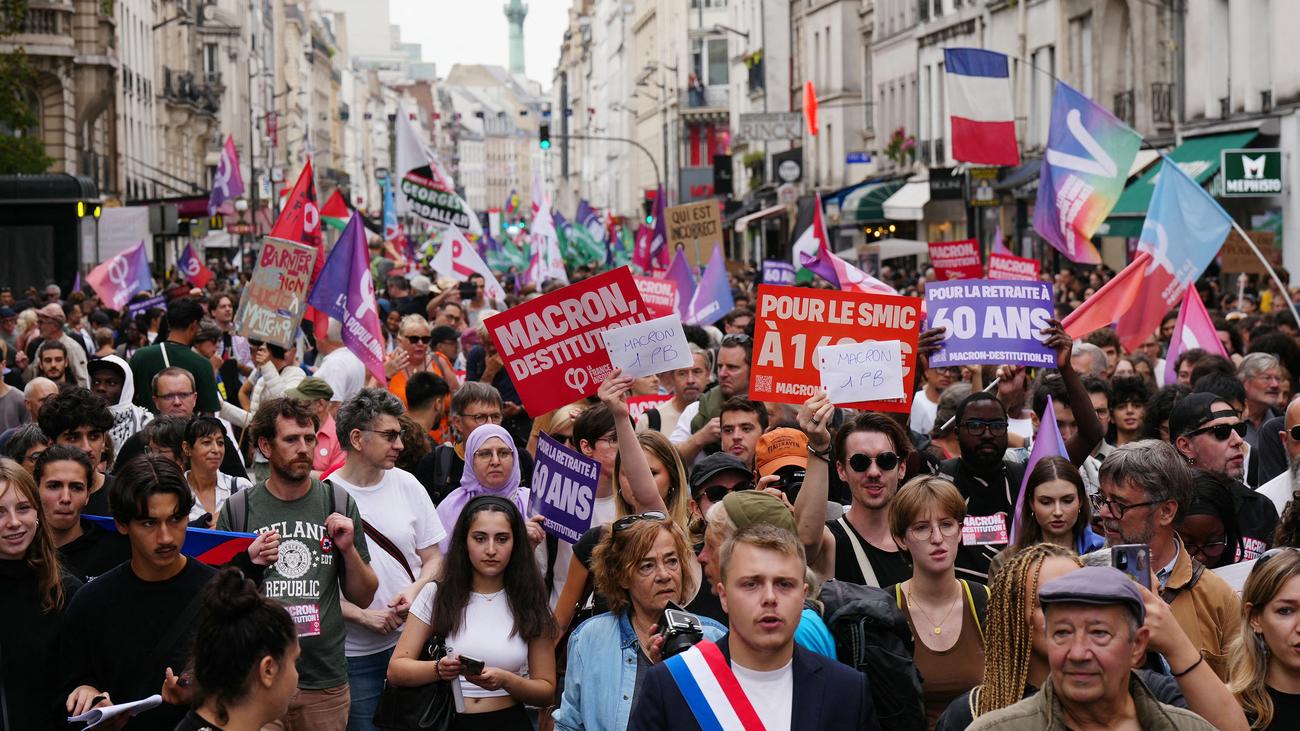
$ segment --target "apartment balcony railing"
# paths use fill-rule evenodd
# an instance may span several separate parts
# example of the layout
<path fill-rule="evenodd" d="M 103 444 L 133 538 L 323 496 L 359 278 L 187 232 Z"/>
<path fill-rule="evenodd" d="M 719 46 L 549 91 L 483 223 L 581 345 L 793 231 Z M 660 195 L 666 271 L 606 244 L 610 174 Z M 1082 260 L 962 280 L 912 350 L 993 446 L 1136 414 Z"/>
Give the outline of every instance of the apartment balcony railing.
<path fill-rule="evenodd" d="M 1173 84 L 1168 82 L 1152 82 L 1151 87 L 1151 102 L 1153 122 L 1157 124 L 1167 124 L 1173 122 Z"/>
<path fill-rule="evenodd" d="M 1113 100 L 1112 111 L 1120 120 L 1131 126 L 1134 124 L 1135 112 L 1134 91 L 1131 89 L 1114 94 Z"/>
<path fill-rule="evenodd" d="M 725 86 L 704 86 L 700 87 L 683 89 L 680 93 L 680 105 L 685 108 L 692 109 L 727 109 L 729 105 L 729 89 Z"/>
<path fill-rule="evenodd" d="M 200 111 L 215 114 L 220 108 L 220 91 L 218 87 L 204 81 L 200 82 L 194 73 L 163 67 L 163 89 L 162 96 L 169 101 L 191 105 Z"/>

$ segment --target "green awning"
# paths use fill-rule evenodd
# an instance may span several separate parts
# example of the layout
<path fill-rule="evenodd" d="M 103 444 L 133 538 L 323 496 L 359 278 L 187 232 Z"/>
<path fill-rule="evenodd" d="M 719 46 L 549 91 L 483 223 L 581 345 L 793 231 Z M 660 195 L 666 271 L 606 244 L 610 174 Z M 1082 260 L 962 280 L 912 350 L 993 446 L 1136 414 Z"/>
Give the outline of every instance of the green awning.
<path fill-rule="evenodd" d="M 1251 130 L 1190 138 L 1167 155 L 1189 175 L 1203 186 L 1219 171 L 1222 150 L 1240 148 L 1248 144 L 1258 135 L 1257 131 Z M 1111 226 L 1107 236 L 1138 236 L 1153 194 L 1156 180 L 1161 164 L 1153 165 L 1123 191 L 1106 222 Z"/>
<path fill-rule="evenodd" d="M 841 225 L 854 225 L 886 221 L 883 209 L 883 203 L 905 184 L 905 179 L 876 182 L 861 186 L 845 196 L 841 205 Z"/>

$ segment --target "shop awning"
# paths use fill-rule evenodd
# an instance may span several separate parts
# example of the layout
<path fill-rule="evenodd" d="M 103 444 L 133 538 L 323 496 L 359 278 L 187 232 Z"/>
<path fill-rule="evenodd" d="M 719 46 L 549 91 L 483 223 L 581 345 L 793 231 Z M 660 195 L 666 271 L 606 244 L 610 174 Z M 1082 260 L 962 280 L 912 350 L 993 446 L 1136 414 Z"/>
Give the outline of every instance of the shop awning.
<path fill-rule="evenodd" d="M 906 256 L 928 256 L 929 246 L 926 242 L 907 239 L 888 238 L 863 245 L 863 252 L 867 254 L 878 253 L 881 260 L 891 259 Z"/>
<path fill-rule="evenodd" d="M 930 198 L 930 189 L 928 181 L 910 181 L 906 183 L 883 202 L 882 207 L 884 217 L 889 220 L 906 221 L 921 221 L 924 217 L 923 208 Z"/>
<path fill-rule="evenodd" d="M 1243 147 L 1251 142 L 1259 133 L 1254 130 L 1236 132 L 1190 138 L 1167 155 L 1192 178 L 1202 185 L 1212 179 L 1219 169 L 1222 150 Z M 1109 236 L 1135 237 L 1139 235 L 1152 197 L 1161 164 L 1154 164 L 1124 190 L 1106 222 L 1108 226 L 1104 235 Z"/>
<path fill-rule="evenodd" d="M 1036 189 L 1036 185 L 1041 169 L 1042 161 L 1040 157 L 1026 157 L 1019 166 L 1012 168 L 1006 172 L 995 186 L 996 190 L 1000 192 L 1023 193 L 1030 193 Z"/>
<path fill-rule="evenodd" d="M 787 207 L 783 205 L 776 205 L 742 217 L 737 220 L 735 224 L 735 230 L 739 233 L 744 233 L 747 229 L 750 223 L 757 220 L 785 212 Z"/>
<path fill-rule="evenodd" d="M 867 183 L 856 188 L 843 197 L 840 207 L 841 214 L 840 225 L 854 225 L 883 222 L 886 218 L 883 208 L 883 203 L 904 186 L 905 181 L 901 178 Z"/>

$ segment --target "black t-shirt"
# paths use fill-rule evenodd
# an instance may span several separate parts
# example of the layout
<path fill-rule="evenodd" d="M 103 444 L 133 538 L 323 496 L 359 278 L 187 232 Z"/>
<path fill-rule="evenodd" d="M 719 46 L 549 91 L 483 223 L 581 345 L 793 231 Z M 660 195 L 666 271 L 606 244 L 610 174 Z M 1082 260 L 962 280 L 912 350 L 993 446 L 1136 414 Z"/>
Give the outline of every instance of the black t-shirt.
<path fill-rule="evenodd" d="M 108 496 L 114 479 L 109 475 L 105 475 L 102 487 L 97 491 L 90 494 L 88 502 L 81 512 L 85 515 L 111 516 L 110 504 Z"/>
<path fill-rule="evenodd" d="M 137 577 L 127 562 L 83 586 L 66 609 L 60 651 L 64 694 L 83 684 L 93 686 L 119 703 L 146 698 L 160 692 L 167 668 L 185 668 L 197 614 L 186 610 L 197 601 L 205 584 L 216 574 L 215 569 L 190 558 L 176 576 L 161 582 L 146 582 Z M 165 704 L 133 718 L 125 727 L 131 731 L 144 730 L 172 731 L 187 711 L 182 707 Z M 173 624 L 183 621 L 189 622 L 180 632 L 173 631 Z M 159 644 L 174 636 L 178 639 L 164 647 Z"/>
<path fill-rule="evenodd" d="M 849 525 L 852 536 L 847 535 L 840 521 L 827 521 L 826 525 L 836 539 L 835 556 L 835 579 L 858 584 L 867 584 L 853 546 L 853 540 L 857 542 L 861 547 L 876 576 L 876 586 L 887 586 L 900 583 L 912 577 L 912 569 L 903 551 L 888 552 L 871 544 Z"/>
<path fill-rule="evenodd" d="M 1269 726 L 1263 728 L 1262 731 L 1292 731 L 1300 727 L 1300 694 L 1290 694 L 1281 692 L 1270 687 L 1265 687 L 1272 700 L 1274 708 L 1274 713 L 1272 721 Z"/>
<path fill-rule="evenodd" d="M 1271 499 L 1248 488 L 1239 481 L 1233 481 L 1232 499 L 1244 545 L 1244 554 L 1236 557 L 1237 562 L 1257 558 L 1270 547 L 1278 517 L 1276 508 Z"/>
<path fill-rule="evenodd" d="M 1016 502 L 1024 479 L 1025 464 L 1004 459 L 998 474 L 987 477 L 976 475 L 960 457 L 940 462 L 939 475 L 953 483 L 967 503 L 967 516 L 963 524 L 962 541 L 958 551 L 956 565 L 958 577 L 987 583 L 990 562 L 1007 545 Z"/>
<path fill-rule="evenodd" d="M 174 729 L 174 731 L 224 731 L 221 727 L 207 721 L 195 710 L 191 709 Z"/>
<path fill-rule="evenodd" d="M 39 576 L 23 560 L 0 560 L 0 649 L 5 653 L 0 668 L 0 684 L 5 694 L 5 720 L 0 720 L 0 727 L 14 730 L 63 728 L 65 693 L 60 692 L 58 677 L 58 650 L 62 610 L 45 611 L 41 605 L 44 598 L 39 590 Z M 65 571 L 62 575 L 65 608 L 83 584 Z"/>
<path fill-rule="evenodd" d="M 119 533 L 107 531 L 94 522 L 84 518 L 80 520 L 83 535 L 58 549 L 63 567 L 83 582 L 87 582 L 107 572 L 131 558 L 129 539 Z"/>

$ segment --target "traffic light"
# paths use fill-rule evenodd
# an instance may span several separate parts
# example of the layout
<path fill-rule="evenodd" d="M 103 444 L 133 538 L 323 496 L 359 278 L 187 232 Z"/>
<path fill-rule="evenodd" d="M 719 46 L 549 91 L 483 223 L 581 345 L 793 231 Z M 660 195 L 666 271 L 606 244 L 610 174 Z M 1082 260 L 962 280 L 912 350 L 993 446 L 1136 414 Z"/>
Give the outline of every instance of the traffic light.
<path fill-rule="evenodd" d="M 653 212 L 654 206 L 654 201 L 652 198 L 643 199 L 644 220 L 647 225 L 652 225 L 654 222 Z"/>
<path fill-rule="evenodd" d="M 549 122 L 544 122 L 539 125 L 539 145 L 541 150 L 549 150 L 551 146 L 550 133 L 550 126 Z"/>

